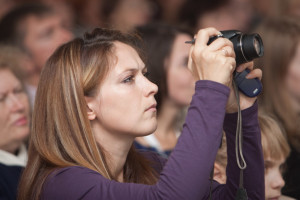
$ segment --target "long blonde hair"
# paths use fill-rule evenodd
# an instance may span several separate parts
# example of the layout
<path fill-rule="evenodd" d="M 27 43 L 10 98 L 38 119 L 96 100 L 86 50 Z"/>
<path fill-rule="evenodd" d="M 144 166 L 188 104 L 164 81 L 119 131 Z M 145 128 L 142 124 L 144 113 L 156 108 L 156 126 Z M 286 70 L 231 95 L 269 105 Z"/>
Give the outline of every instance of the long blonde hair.
<path fill-rule="evenodd" d="M 139 52 L 134 43 L 136 38 L 131 35 L 125 35 L 117 31 L 97 28 L 91 33 L 85 35 L 84 39 L 77 38 L 70 42 L 61 46 L 49 59 L 41 74 L 41 78 L 38 87 L 34 108 L 29 150 L 29 160 L 20 182 L 19 199 L 38 199 L 42 191 L 42 186 L 49 174 L 55 169 L 70 166 L 82 166 L 96 171 L 108 179 L 114 179 L 106 162 L 107 158 L 100 144 L 96 143 L 87 114 L 87 106 L 84 96 L 94 96 L 102 81 L 112 66 L 112 61 L 114 57 L 114 42 L 119 41 L 131 45 Z M 127 182 L 132 182 L 148 184 L 155 184 L 157 177 L 147 160 L 134 151 L 133 146 L 128 155 L 124 168 L 124 180 Z"/>

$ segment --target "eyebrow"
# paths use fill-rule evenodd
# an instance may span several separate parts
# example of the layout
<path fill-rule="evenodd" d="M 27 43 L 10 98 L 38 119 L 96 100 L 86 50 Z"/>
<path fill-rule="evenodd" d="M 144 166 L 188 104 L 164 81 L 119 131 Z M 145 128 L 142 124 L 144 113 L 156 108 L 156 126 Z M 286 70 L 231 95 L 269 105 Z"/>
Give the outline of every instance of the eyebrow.
<path fill-rule="evenodd" d="M 121 73 L 129 71 L 133 72 L 138 71 L 139 71 L 139 68 L 128 68 L 130 69 L 126 69 L 123 71 Z M 140 70 L 143 71 L 147 70 L 147 67 L 145 66 Z"/>

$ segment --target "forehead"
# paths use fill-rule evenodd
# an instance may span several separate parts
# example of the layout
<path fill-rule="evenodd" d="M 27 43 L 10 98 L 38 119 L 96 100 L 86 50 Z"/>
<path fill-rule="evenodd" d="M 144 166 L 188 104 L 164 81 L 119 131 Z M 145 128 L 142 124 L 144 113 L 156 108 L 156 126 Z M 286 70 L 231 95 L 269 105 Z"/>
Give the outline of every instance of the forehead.
<path fill-rule="evenodd" d="M 29 32 L 33 31 L 37 32 L 49 26 L 53 26 L 59 24 L 61 20 L 60 19 L 60 18 L 53 13 L 46 13 L 44 14 L 39 16 L 35 15 L 30 15 L 26 17 L 21 25 L 23 31 L 24 29 L 25 33 L 29 33 Z"/>
<path fill-rule="evenodd" d="M 115 50 L 114 48 L 116 58 L 114 70 L 118 72 L 121 71 L 131 68 L 143 68 L 144 66 L 144 64 L 139 55 L 137 51 L 132 47 L 124 43 L 119 42 L 115 42 Z"/>
<path fill-rule="evenodd" d="M 14 87 L 19 84 L 20 84 L 20 82 L 16 77 L 11 71 L 11 70 L 4 68 L 5 69 L 0 69 L 0 92 L 2 92 Z"/>

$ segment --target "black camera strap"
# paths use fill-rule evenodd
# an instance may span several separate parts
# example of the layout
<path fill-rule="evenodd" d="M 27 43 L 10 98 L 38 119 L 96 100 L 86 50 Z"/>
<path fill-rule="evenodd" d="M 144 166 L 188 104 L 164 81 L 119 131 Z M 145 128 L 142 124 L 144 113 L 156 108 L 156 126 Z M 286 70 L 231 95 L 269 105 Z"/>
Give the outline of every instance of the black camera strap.
<path fill-rule="evenodd" d="M 236 158 L 237 164 L 240 170 L 239 187 L 238 191 L 237 192 L 235 200 L 246 200 L 248 199 L 246 190 L 245 189 L 243 185 L 243 171 L 247 166 L 243 154 L 243 141 L 242 122 L 242 118 L 240 104 L 240 100 L 238 88 L 234 80 L 233 82 L 233 86 L 237 102 L 238 108 L 238 115 L 236 133 L 236 142 L 235 146 Z"/>

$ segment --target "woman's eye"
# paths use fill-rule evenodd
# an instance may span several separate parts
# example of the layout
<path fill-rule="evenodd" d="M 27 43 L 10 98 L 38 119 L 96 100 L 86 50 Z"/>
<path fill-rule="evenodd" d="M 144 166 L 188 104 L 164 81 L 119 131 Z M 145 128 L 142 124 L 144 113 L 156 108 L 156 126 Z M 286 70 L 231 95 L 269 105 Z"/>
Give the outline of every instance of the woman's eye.
<path fill-rule="evenodd" d="M 5 100 L 5 96 L 0 96 L 0 102 L 3 102 Z"/>
<path fill-rule="evenodd" d="M 17 88 L 19 89 L 15 89 L 14 92 L 15 93 L 17 94 L 20 93 L 24 92 L 23 88 Z"/>
<path fill-rule="evenodd" d="M 130 75 L 132 76 L 130 76 L 126 78 L 121 82 L 125 83 L 129 83 L 133 81 L 134 77 L 135 76 Z"/>

